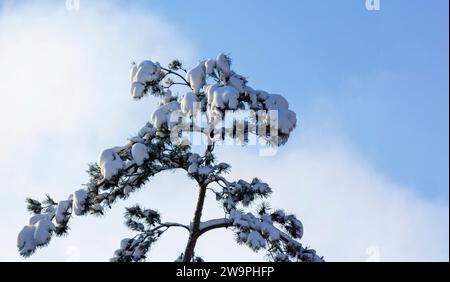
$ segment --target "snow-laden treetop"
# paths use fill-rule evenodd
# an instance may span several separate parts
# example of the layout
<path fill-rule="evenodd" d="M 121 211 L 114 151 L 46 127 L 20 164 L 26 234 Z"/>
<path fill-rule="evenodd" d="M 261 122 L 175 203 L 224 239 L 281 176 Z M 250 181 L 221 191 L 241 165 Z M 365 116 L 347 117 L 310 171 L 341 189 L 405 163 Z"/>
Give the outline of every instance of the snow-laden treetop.
<path fill-rule="evenodd" d="M 219 54 L 216 59 L 201 60 L 195 67 L 187 71 L 182 69 L 180 61 L 173 61 L 168 68 L 163 68 L 159 63 L 146 60 L 137 65 L 133 63 L 130 76 L 131 84 L 131 94 L 135 99 L 139 99 L 148 94 L 162 97 L 159 108 L 153 114 L 151 120 L 154 127 L 159 128 L 164 127 L 171 131 L 176 127 L 178 133 L 179 129 L 203 132 L 211 139 L 220 138 L 217 134 L 217 126 L 222 126 L 226 134 L 233 138 L 237 138 L 236 128 L 224 126 L 225 117 L 227 112 L 242 111 L 250 112 L 249 119 L 242 128 L 244 137 L 249 133 L 253 133 L 264 139 L 273 145 L 283 145 L 287 140 L 289 135 L 296 125 L 296 114 L 290 110 L 287 100 L 279 94 L 273 94 L 260 90 L 256 90 L 249 86 L 246 78 L 231 69 L 231 61 L 229 57 L 223 54 Z M 189 118 L 199 112 L 205 113 L 207 121 L 204 126 L 185 126 L 193 123 Z M 174 85 L 186 85 L 191 90 L 178 97 L 172 95 L 170 88 Z M 179 70 L 186 72 L 184 77 L 174 71 Z M 216 128 L 216 134 L 214 135 L 214 128 Z"/>

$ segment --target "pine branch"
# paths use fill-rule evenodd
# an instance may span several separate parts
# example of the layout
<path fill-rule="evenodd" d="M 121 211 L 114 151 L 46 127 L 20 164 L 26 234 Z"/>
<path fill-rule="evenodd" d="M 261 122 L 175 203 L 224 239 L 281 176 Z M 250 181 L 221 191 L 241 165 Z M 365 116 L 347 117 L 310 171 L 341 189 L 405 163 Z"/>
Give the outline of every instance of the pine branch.
<path fill-rule="evenodd" d="M 195 245 L 200 236 L 213 229 L 228 228 L 235 231 L 238 243 L 244 243 L 256 251 L 264 247 L 274 261 L 323 261 L 314 251 L 304 247 L 298 242 L 303 234 L 303 225 L 295 216 L 280 210 L 270 213 L 270 206 L 264 202 L 259 206 L 255 217 L 251 212 L 244 213 L 244 209 L 258 201 L 269 197 L 272 191 L 269 185 L 256 178 L 249 182 L 243 180 L 227 181 L 223 175 L 229 171 L 231 165 L 216 162 L 214 154 L 216 133 L 220 133 L 222 140 L 227 135 L 245 144 L 249 133 L 253 134 L 276 146 L 283 145 L 296 125 L 295 113 L 288 109 L 287 101 L 280 95 L 254 90 L 247 85 L 247 79 L 231 70 L 231 58 L 221 53 L 216 59 L 202 61 L 191 70 L 186 71 L 179 60 L 172 61 L 167 68 L 148 60 L 132 66 L 131 78 L 132 82 L 131 95 L 137 100 L 148 94 L 163 97 L 159 107 L 152 117 L 152 122 L 147 123 L 126 145 L 107 149 L 102 152 L 97 163 L 88 165 L 89 180 L 84 188 L 76 191 L 65 200 L 56 203 L 48 194 L 42 202 L 27 198 L 27 209 L 35 214 L 18 235 L 18 249 L 23 256 L 30 256 L 38 247 L 47 246 L 54 232 L 58 237 L 67 233 L 69 222 L 73 215 L 102 215 L 119 199 L 124 199 L 145 185 L 152 176 L 167 170 L 182 169 L 198 183 L 198 197 L 193 219 L 189 226 L 174 222 L 161 222 L 160 214 L 156 211 L 142 208 L 137 205 L 127 208 L 125 215 L 127 227 L 138 233 L 133 238 L 122 240 L 120 249 L 116 251 L 113 261 L 144 261 L 149 248 L 170 228 L 175 227 L 187 230 L 189 235 L 184 254 L 178 260 L 199 262 L 204 260 L 195 255 Z M 179 131 L 173 130 L 174 126 L 169 116 L 180 108 L 182 116 L 193 117 L 193 100 L 200 103 L 202 112 L 206 113 L 208 123 L 205 127 L 182 122 L 180 115 L 175 126 L 193 132 L 205 133 L 208 143 L 207 148 L 202 156 L 192 153 L 188 145 L 176 143 Z M 225 217 L 201 222 L 207 189 L 211 190 L 224 208 Z M 243 123 L 233 122 L 232 128 L 217 127 L 225 118 L 226 112 L 252 108 L 260 112 L 249 121 Z M 173 97 L 169 88 L 174 85 L 189 86 L 192 91 L 178 98 Z M 275 109 L 283 114 L 283 122 L 274 121 L 269 112 Z M 207 77 L 216 80 L 217 85 L 206 85 Z M 44 236 L 36 237 L 36 228 L 42 228 Z M 183 82 L 173 81 L 169 74 L 180 78 Z M 218 190 L 211 189 L 210 184 L 217 185 Z M 186 78 L 176 71 L 186 72 Z M 271 127 L 272 123 L 276 124 L 274 133 Z M 225 92 L 216 89 L 227 87 Z M 243 132 L 243 136 L 238 135 L 238 129 Z M 166 87 L 162 85 L 165 78 Z"/>

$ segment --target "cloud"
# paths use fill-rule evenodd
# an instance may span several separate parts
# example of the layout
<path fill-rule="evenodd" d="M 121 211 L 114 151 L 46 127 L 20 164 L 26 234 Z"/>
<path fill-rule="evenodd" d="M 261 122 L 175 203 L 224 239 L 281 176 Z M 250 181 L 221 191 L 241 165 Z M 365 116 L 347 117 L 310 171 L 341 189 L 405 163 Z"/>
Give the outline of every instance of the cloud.
<path fill-rule="evenodd" d="M 0 162 L 0 171 L 3 182 L 0 191 L 0 196 L 7 200 L 2 206 L 0 245 L 2 252 L 0 260 L 21 260 L 15 248 L 16 235 L 27 219 L 23 199 L 27 196 L 40 198 L 47 192 L 59 200 L 79 188 L 87 179 L 84 171 L 102 149 L 121 144 L 147 121 L 156 104 L 154 98 L 134 103 L 128 93 L 128 72 L 131 61 L 154 57 L 164 63 L 173 58 L 181 58 L 189 65 L 196 59 L 194 44 L 164 20 L 147 10 L 120 8 L 105 1 L 98 5 L 84 0 L 78 12 L 67 11 L 63 2 L 40 2 L 3 6 L 0 16 L 0 89 L 2 104 L 0 115 L 0 146 L 4 148 Z M 259 176 L 274 188 L 271 204 L 297 214 L 305 226 L 304 243 L 314 248 L 328 260 L 363 260 L 378 258 L 382 260 L 448 260 L 448 203 L 424 199 L 415 193 L 413 187 L 404 187 L 387 178 L 369 163 L 335 130 L 331 136 L 318 124 L 299 128 L 286 147 L 281 148 L 275 157 L 262 158 L 250 147 L 220 147 L 217 154 L 220 160 L 229 162 L 233 165 L 230 177 L 248 179 Z M 108 260 L 121 239 L 131 234 L 123 225 L 123 207 L 136 202 L 161 211 L 164 220 L 187 222 L 191 219 L 197 193 L 194 183 L 181 172 L 165 172 L 151 180 L 147 188 L 135 194 L 127 201 L 117 205 L 103 218 L 85 217 L 72 219 L 70 236 L 54 239 L 49 246 L 38 251 L 30 260 L 59 261 L 78 259 L 85 261 Z M 234 243 L 231 231 L 217 230 L 201 238 L 196 252 L 210 261 L 235 260 L 260 260 L 264 257 Z M 174 260 L 183 249 L 187 238 L 185 231 L 169 231 L 150 252 L 150 260 Z M 221 217 L 221 210 L 210 195 L 205 210 L 205 218 Z"/>
<path fill-rule="evenodd" d="M 131 62 L 146 59 L 154 59 L 166 64 L 170 59 L 179 58 L 190 65 L 195 57 L 193 44 L 166 21 L 150 11 L 129 5 L 121 7 L 109 1 L 82 1 L 79 12 L 66 10 L 65 1 L 52 1 L 2 2 L 0 12 L 0 88 L 2 109 L 0 113 L 0 145 L 3 149 L 0 165 L 0 173 L 3 181 L 0 191 L 1 196 L 11 199 L 2 207 L 10 217 L 2 216 L 0 221 L 11 228 L 3 228 L 2 253 L 2 260 L 17 259 L 15 248 L 16 233 L 25 222 L 24 196 L 40 197 L 47 192 L 58 198 L 65 197 L 86 180 L 85 170 L 88 162 L 95 161 L 97 155 L 104 148 L 123 143 L 148 121 L 156 100 L 152 98 L 136 102 L 131 99 L 128 79 Z"/>
<path fill-rule="evenodd" d="M 301 142 L 297 148 L 290 149 L 274 160 L 245 156 L 245 163 L 233 154 L 223 157 L 234 165 L 232 169 L 239 177 L 259 175 L 273 187 L 274 191 L 271 202 L 274 207 L 283 207 L 287 210 L 295 212 L 305 225 L 305 235 L 303 242 L 315 249 L 329 261 L 360 261 L 371 260 L 394 261 L 423 261 L 448 260 L 448 243 L 449 233 L 448 202 L 424 199 L 414 191 L 413 187 L 404 187 L 385 177 L 352 148 L 348 140 L 329 136 L 329 139 L 315 139 L 315 142 Z M 292 141 L 310 138 L 300 133 Z"/>
<path fill-rule="evenodd" d="M 132 61 L 153 58 L 166 62 L 172 58 L 181 58 L 188 62 L 193 55 L 193 48 L 191 43 L 166 22 L 150 12 L 131 8 L 120 8 L 106 2 L 89 6 L 85 1 L 78 12 L 66 11 L 64 1 L 51 2 L 37 1 L 24 4 L 4 6 L 0 19 L 0 92 L 2 96 L 2 110 L 0 114 L 0 134 L 5 137 L 0 141 L 3 148 L 10 148 L 1 159 L 3 172 L 8 178 L 21 179 L 24 171 L 31 172 L 34 189 L 42 180 L 48 185 L 48 179 L 54 179 L 53 169 L 75 172 L 75 163 L 92 161 L 92 154 L 96 155 L 102 147 L 121 143 L 147 121 L 155 105 L 154 99 L 146 99 L 138 103 L 133 101 L 129 94 L 128 72 Z M 46 170 L 37 167 L 45 161 Z M 21 192 L 30 186 L 23 183 Z M 70 149 L 61 154 L 62 147 Z M 79 181 L 81 174 L 75 174 Z"/>

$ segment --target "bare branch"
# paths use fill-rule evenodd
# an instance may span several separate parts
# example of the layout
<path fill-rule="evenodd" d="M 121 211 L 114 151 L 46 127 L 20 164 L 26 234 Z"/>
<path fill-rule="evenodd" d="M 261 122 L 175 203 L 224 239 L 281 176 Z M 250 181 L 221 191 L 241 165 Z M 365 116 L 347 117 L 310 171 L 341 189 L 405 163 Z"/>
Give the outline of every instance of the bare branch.
<path fill-rule="evenodd" d="M 190 232 L 190 230 L 189 226 L 178 223 L 172 222 L 164 222 L 166 223 L 162 223 L 159 225 L 166 227 L 180 227 L 185 229 Z"/>
<path fill-rule="evenodd" d="M 167 72 L 167 73 L 175 75 L 182 79 L 186 84 L 187 86 L 191 87 L 190 83 L 181 75 L 176 72 L 173 71 L 169 69 L 162 67 L 161 68 L 161 69 Z"/>

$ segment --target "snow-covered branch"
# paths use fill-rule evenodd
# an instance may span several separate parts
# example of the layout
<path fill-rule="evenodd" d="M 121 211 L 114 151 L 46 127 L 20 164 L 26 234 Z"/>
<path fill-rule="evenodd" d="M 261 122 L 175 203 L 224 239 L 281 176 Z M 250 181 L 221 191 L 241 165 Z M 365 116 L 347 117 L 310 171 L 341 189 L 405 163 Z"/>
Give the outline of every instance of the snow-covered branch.
<path fill-rule="evenodd" d="M 258 250 L 262 248 L 266 248 L 270 257 L 274 260 L 281 260 L 284 256 L 284 260 L 292 259 L 302 261 L 323 261 L 323 258 L 317 255 L 315 251 L 304 247 L 290 235 L 273 225 L 273 221 L 267 217 L 257 218 L 250 213 L 244 214 L 234 209 L 228 218 L 221 218 L 209 220 L 200 224 L 200 233 L 201 235 L 211 230 L 222 228 L 230 228 L 236 232 L 238 242 L 244 243 L 254 250 Z M 268 248 L 266 247 L 277 243 L 278 248 Z"/>
<path fill-rule="evenodd" d="M 323 261 L 313 250 L 303 247 L 299 241 L 303 235 L 303 225 L 296 217 L 281 210 L 270 211 L 269 207 L 263 203 L 255 214 L 242 211 L 257 201 L 269 197 L 273 188 L 256 177 L 248 182 L 246 180 L 229 181 L 223 176 L 231 169 L 229 164 L 216 162 L 213 152 L 218 132 L 221 139 L 226 136 L 246 142 L 249 134 L 254 134 L 276 146 L 285 144 L 296 125 L 296 114 L 290 110 L 287 100 L 279 94 L 273 94 L 250 87 L 246 78 L 231 69 L 231 59 L 222 53 L 215 58 L 204 60 L 191 69 L 185 70 L 180 61 L 174 60 L 165 68 L 158 63 L 148 60 L 132 65 L 130 76 L 132 97 L 138 100 L 147 95 L 153 95 L 162 99 L 146 125 L 123 145 L 109 148 L 101 152 L 96 162 L 88 166 L 89 179 L 84 188 L 75 191 L 62 201 L 56 202 L 48 195 L 42 202 L 34 199 L 27 199 L 27 208 L 33 214 L 28 223 L 18 235 L 17 245 L 21 256 L 29 256 L 39 247 L 47 245 L 54 234 L 60 236 L 67 233 L 70 220 L 73 216 L 80 216 L 88 214 L 101 215 L 119 199 L 125 199 L 132 193 L 144 186 L 151 177 L 165 170 L 182 169 L 198 183 L 198 198 L 193 220 L 190 225 L 172 222 L 162 222 L 158 211 L 142 208 L 137 205 L 127 208 L 125 215 L 127 226 L 138 235 L 122 240 L 119 248 L 114 254 L 112 261 L 143 261 L 150 247 L 168 228 L 182 228 L 190 232 L 185 251 L 178 259 L 184 261 L 204 261 L 193 252 L 199 237 L 210 230 L 221 228 L 231 228 L 236 234 L 237 242 L 246 244 L 254 250 L 266 249 L 271 259 L 277 261 Z M 223 206 L 226 217 L 201 222 L 206 190 L 212 191 Z M 189 144 L 176 141 L 183 131 L 198 132 L 207 136 L 208 143 L 204 155 L 192 153 Z M 224 122 L 229 115 L 239 111 L 251 109 L 255 112 L 242 122 L 234 120 L 232 127 L 227 127 Z M 174 85 L 188 86 L 190 91 L 178 96 L 172 94 L 170 88 Z M 191 119 L 199 112 L 205 114 L 208 123 L 197 125 Z M 209 185 L 217 185 L 218 190 L 212 189 Z"/>
<path fill-rule="evenodd" d="M 223 228 L 225 228 L 231 226 L 231 223 L 229 219 L 225 218 L 217 218 L 219 219 L 214 219 L 203 222 L 200 223 L 200 226 L 199 230 L 200 234 L 202 234 L 214 229 Z"/>

